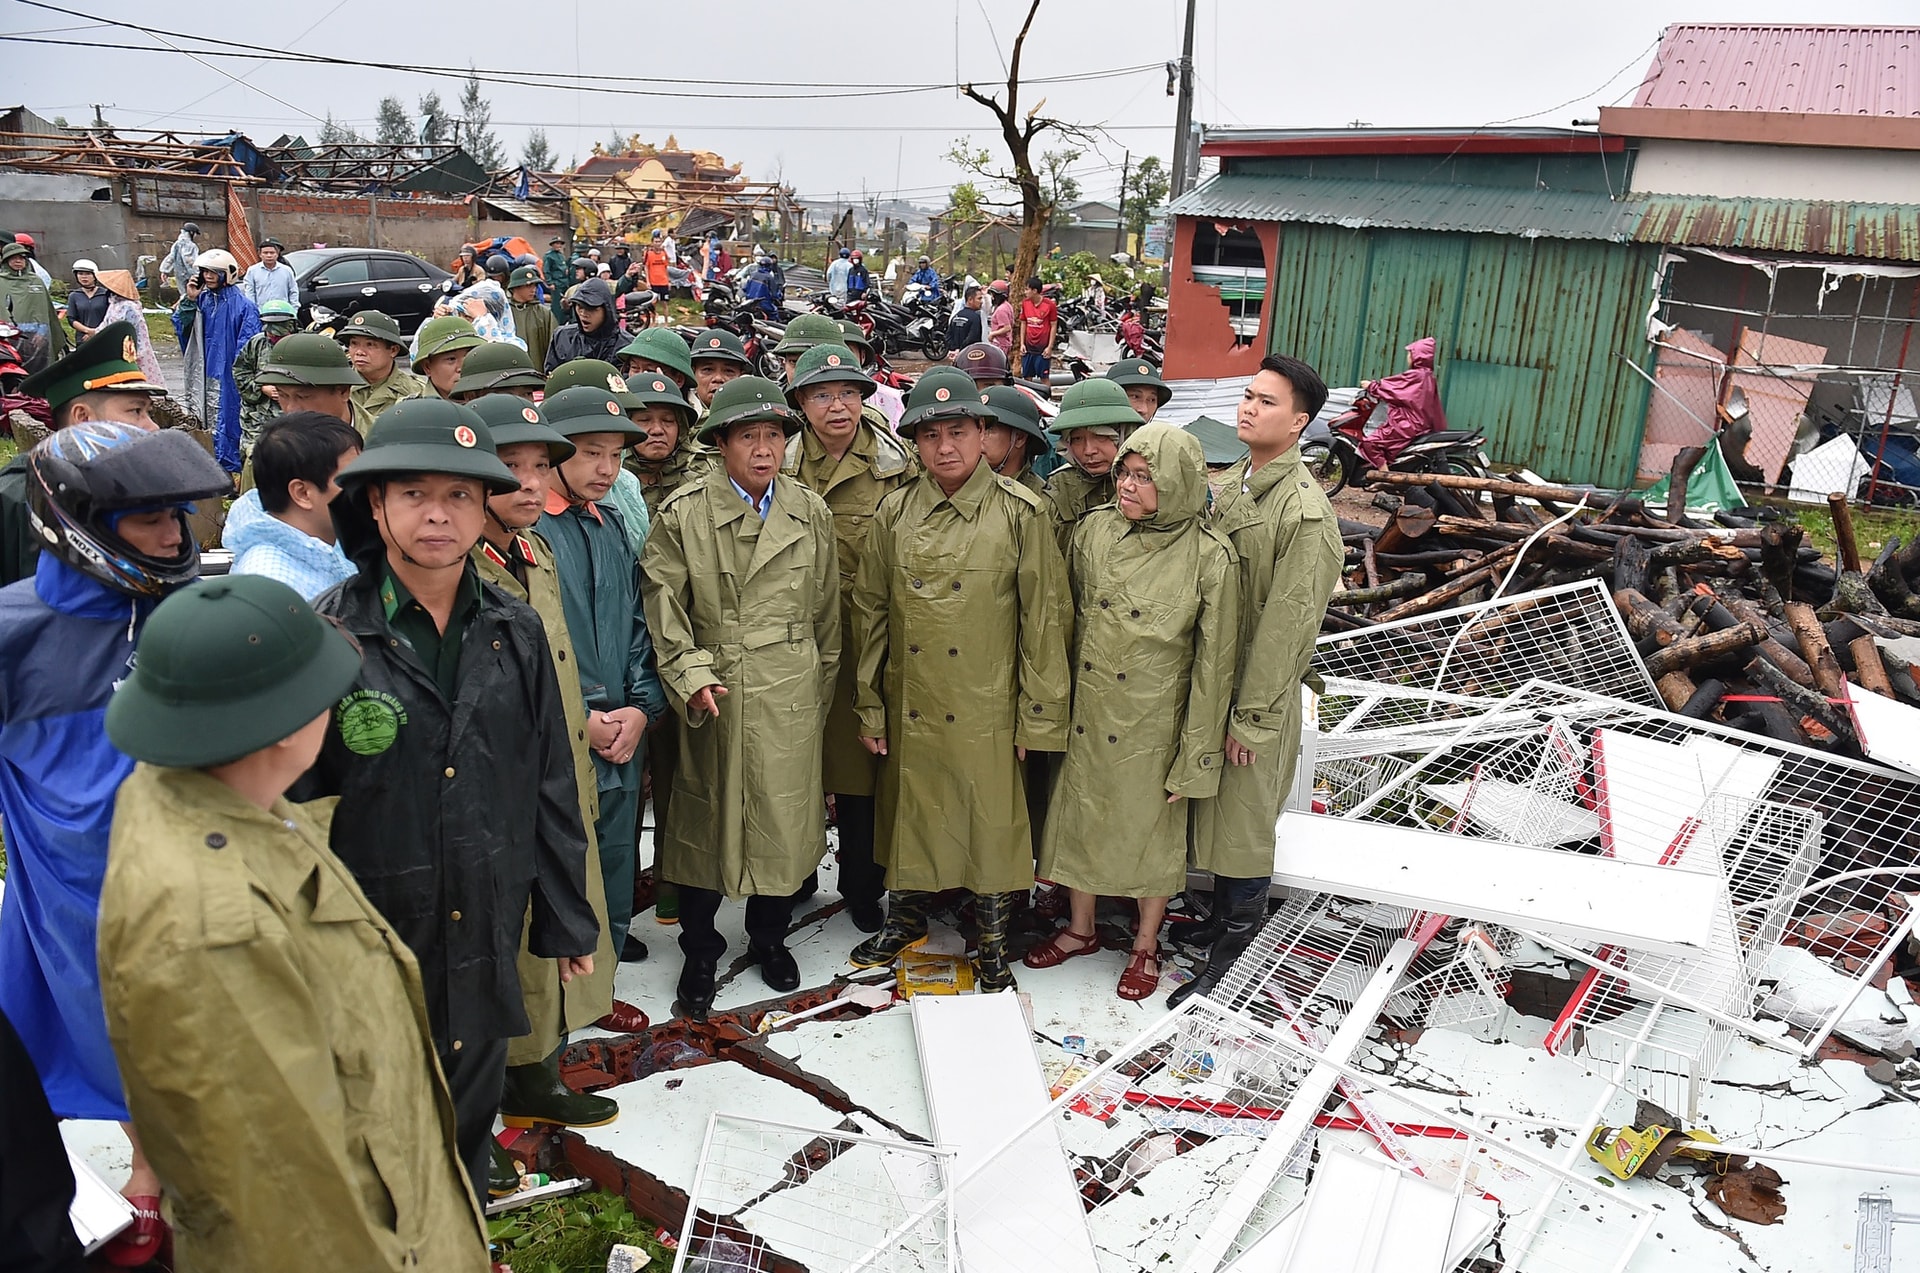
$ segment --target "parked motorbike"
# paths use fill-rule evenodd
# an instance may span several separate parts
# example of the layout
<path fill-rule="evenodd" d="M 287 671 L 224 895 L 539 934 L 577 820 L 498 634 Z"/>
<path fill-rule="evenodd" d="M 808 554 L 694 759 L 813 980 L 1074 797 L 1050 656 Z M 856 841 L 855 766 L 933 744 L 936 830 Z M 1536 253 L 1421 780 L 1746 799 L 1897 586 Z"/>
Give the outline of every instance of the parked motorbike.
<path fill-rule="evenodd" d="M 1163 362 L 1164 352 L 1160 338 L 1147 330 L 1137 311 L 1130 309 L 1122 314 L 1116 329 L 1116 338 L 1126 357 L 1147 359 L 1157 366 Z"/>
<path fill-rule="evenodd" d="M 740 337 L 746 354 L 757 374 L 779 381 L 783 371 L 781 361 L 770 352 L 776 342 L 765 338 L 772 328 L 764 326 L 757 306 L 745 303 L 726 304 L 711 296 L 703 306 L 707 326 L 725 328 Z"/>
<path fill-rule="evenodd" d="M 1370 425 L 1385 422 L 1385 409 L 1353 388 L 1332 390 L 1326 405 L 1303 434 L 1300 444 L 1302 460 L 1327 495 L 1331 496 L 1363 476 L 1369 467 L 1358 449 Z M 1484 436 L 1470 430 L 1439 430 L 1414 439 L 1387 463 L 1388 471 L 1407 473 L 1455 474 L 1482 478 L 1491 476 Z"/>
<path fill-rule="evenodd" d="M 877 350 L 892 354 L 918 350 L 928 361 L 940 361 L 948 355 L 948 343 L 944 316 L 931 312 L 924 307 L 916 313 L 878 298 L 848 301 L 847 315 L 860 324 Z"/>

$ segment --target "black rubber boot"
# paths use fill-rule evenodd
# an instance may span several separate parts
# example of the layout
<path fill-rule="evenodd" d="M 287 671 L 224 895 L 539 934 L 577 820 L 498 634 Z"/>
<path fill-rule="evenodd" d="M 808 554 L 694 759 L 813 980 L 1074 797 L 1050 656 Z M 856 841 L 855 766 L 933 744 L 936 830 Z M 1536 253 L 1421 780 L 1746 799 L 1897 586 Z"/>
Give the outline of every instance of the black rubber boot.
<path fill-rule="evenodd" d="M 503 1122 L 509 1127 L 524 1128 L 539 1124 L 572 1127 L 597 1127 L 616 1121 L 620 1108 L 615 1101 L 599 1096 L 576 1092 L 566 1086 L 560 1075 L 560 1050 L 556 1051 L 542 1062 L 507 1068 L 500 1109 Z"/>
<path fill-rule="evenodd" d="M 1251 943 L 1266 917 L 1270 878 L 1242 879 L 1216 878 L 1216 902 L 1224 917 L 1222 932 L 1212 945 L 1205 968 L 1191 981 L 1179 987 L 1168 996 L 1168 1007 L 1177 1007 L 1192 996 L 1210 993 Z"/>
<path fill-rule="evenodd" d="M 976 957 L 974 961 L 976 988 L 988 992 L 1010 989 L 1015 985 L 1014 973 L 1007 957 L 1007 932 L 1014 912 L 1025 892 L 982 895 L 977 895 L 975 908 L 979 926 Z"/>
<path fill-rule="evenodd" d="M 928 915 L 935 895 L 927 892 L 894 890 L 888 894 L 888 915 L 879 933 L 856 946 L 849 956 L 849 962 L 860 969 L 890 965 L 904 950 L 925 938 L 928 931 Z"/>
<path fill-rule="evenodd" d="M 1168 926 L 1168 938 L 1174 943 L 1185 946 L 1210 946 L 1219 939 L 1225 928 L 1225 907 L 1221 888 L 1216 880 L 1216 887 L 1207 893 L 1206 918 L 1199 922 L 1187 922 L 1172 924 Z"/>
<path fill-rule="evenodd" d="M 502 1198 L 517 1192 L 520 1186 L 520 1175 L 507 1151 L 495 1140 L 490 1137 L 490 1147 L 488 1193 L 490 1198 Z"/>

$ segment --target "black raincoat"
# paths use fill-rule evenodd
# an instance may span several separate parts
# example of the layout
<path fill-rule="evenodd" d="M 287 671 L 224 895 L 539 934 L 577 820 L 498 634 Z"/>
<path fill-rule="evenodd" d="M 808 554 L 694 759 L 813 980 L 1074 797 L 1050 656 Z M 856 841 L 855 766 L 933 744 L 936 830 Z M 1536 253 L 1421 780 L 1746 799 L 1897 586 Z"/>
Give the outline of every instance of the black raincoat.
<path fill-rule="evenodd" d="M 621 365 L 615 354 L 629 339 L 619 326 L 612 291 L 604 280 L 594 278 L 581 283 L 573 295 L 572 306 L 576 312 L 583 308 L 598 308 L 606 310 L 606 320 L 592 333 L 584 332 L 576 320 L 556 329 L 548 348 L 543 371 L 550 373 L 563 363 L 582 358 L 595 359 Z"/>

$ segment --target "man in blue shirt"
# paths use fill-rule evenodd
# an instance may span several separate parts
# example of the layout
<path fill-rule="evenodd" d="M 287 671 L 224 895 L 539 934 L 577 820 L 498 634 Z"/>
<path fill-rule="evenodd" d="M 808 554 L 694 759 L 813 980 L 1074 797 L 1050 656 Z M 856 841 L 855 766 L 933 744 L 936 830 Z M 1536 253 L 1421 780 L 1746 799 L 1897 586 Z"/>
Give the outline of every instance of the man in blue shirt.
<path fill-rule="evenodd" d="M 280 260 L 284 247 L 277 239 L 269 237 L 259 245 L 260 260 L 245 271 L 241 288 L 257 308 L 270 301 L 283 301 L 297 306 L 298 302 L 296 279 L 292 268 Z"/>

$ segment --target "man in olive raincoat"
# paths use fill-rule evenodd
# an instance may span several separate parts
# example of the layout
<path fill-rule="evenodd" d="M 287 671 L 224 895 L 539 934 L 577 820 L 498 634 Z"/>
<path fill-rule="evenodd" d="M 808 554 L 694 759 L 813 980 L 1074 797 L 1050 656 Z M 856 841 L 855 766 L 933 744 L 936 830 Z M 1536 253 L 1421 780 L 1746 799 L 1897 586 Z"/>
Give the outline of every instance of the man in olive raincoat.
<path fill-rule="evenodd" d="M 1159 982 L 1158 938 L 1168 898 L 1185 887 L 1189 799 L 1211 798 L 1218 790 L 1238 637 L 1237 580 L 1231 546 L 1203 522 L 1208 494 L 1201 444 L 1170 425 L 1147 425 L 1122 445 L 1117 463 L 1117 504 L 1092 510 L 1077 526 L 1068 565 L 1076 606 L 1072 731 L 1050 805 L 1039 874 L 1070 889 L 1071 922 L 1025 956 L 1028 966 L 1044 968 L 1099 949 L 1093 925 L 1095 901 L 1101 895 L 1139 898 L 1140 923 L 1118 994 L 1133 1001 L 1150 996 Z"/>
<path fill-rule="evenodd" d="M 805 418 L 807 427 L 787 443 L 783 474 L 794 477 L 823 498 L 833 515 L 841 593 L 844 651 L 853 649 L 851 588 L 872 515 L 883 497 L 911 481 L 917 467 L 897 437 L 874 426 L 861 409 L 875 387 L 850 347 L 828 343 L 809 348 L 800 358 L 787 397 Z M 884 880 L 874 858 L 874 797 L 879 761 L 861 743 L 854 708 L 854 660 L 843 657 L 827 724 L 822 780 L 833 797 L 839 837 L 839 888 L 855 927 L 868 934 L 880 930 Z"/>
<path fill-rule="evenodd" d="M 665 500 L 642 557 L 646 604 L 660 675 L 679 717 L 679 759 L 658 871 L 678 887 L 683 958 L 676 1010 L 703 1021 L 713 999 L 719 958 L 727 946 L 713 924 L 722 897 L 745 897 L 749 952 L 771 989 L 797 989 L 800 974 L 785 941 L 795 895 L 825 853 L 821 768 L 822 735 L 842 653 L 833 517 L 818 495 L 778 473 L 785 439 L 802 427 L 778 385 L 758 376 L 742 376 L 718 390 L 699 437 L 717 449 L 721 464 Z"/>
<path fill-rule="evenodd" d="M 106 709 L 106 735 L 138 764 L 117 794 L 109 864 L 101 896 L 99 946 L 104 1007 L 134 1123 L 164 1187 L 174 1230 L 174 1267 L 184 1270 L 284 1268 L 290 1251 L 315 1269 L 485 1271 L 489 1266 L 483 1223 L 456 1153 L 454 1110 L 435 1058 L 418 962 L 328 846 L 324 816 L 282 798 L 321 748 L 331 709 L 359 675 L 360 652 L 285 585 L 263 576 L 235 576 L 180 590 L 156 609 L 139 638 L 137 666 Z"/>
<path fill-rule="evenodd" d="M 1327 388 L 1312 367 L 1286 355 L 1270 355 L 1250 381 L 1238 410 L 1236 430 L 1251 451 L 1236 480 L 1227 482 L 1213 513 L 1213 528 L 1230 540 L 1239 559 L 1240 616 L 1236 683 L 1225 743 L 1227 765 L 1217 796 L 1195 807 L 1192 864 L 1216 877 L 1212 919 L 1188 940 L 1212 944 L 1204 972 L 1170 996 L 1171 1004 L 1210 990 L 1250 942 L 1264 916 L 1274 860 L 1276 825 L 1292 783 L 1302 727 L 1300 694 L 1322 618 L 1345 557 L 1336 517 L 1323 492 L 1301 461 L 1297 440 L 1326 400 Z"/>
<path fill-rule="evenodd" d="M 890 909 L 883 929 L 849 955 L 856 967 L 882 966 L 924 935 L 933 894 L 950 887 L 972 890 L 980 925 L 976 985 L 994 991 L 1014 984 L 1004 945 L 1014 903 L 1034 883 L 1032 844 L 1020 765 L 1029 750 L 1061 751 L 1066 743 L 1068 682 L 1065 636 L 1069 606 L 1064 567 L 1040 497 L 985 465 L 983 424 L 991 415 L 972 379 L 954 368 L 935 368 L 921 377 L 910 394 L 899 430 L 914 438 L 925 472 L 882 501 L 871 522 L 852 592 L 859 663 L 855 705 L 864 746 L 884 758 L 877 790 L 876 856 L 886 867 Z"/>

